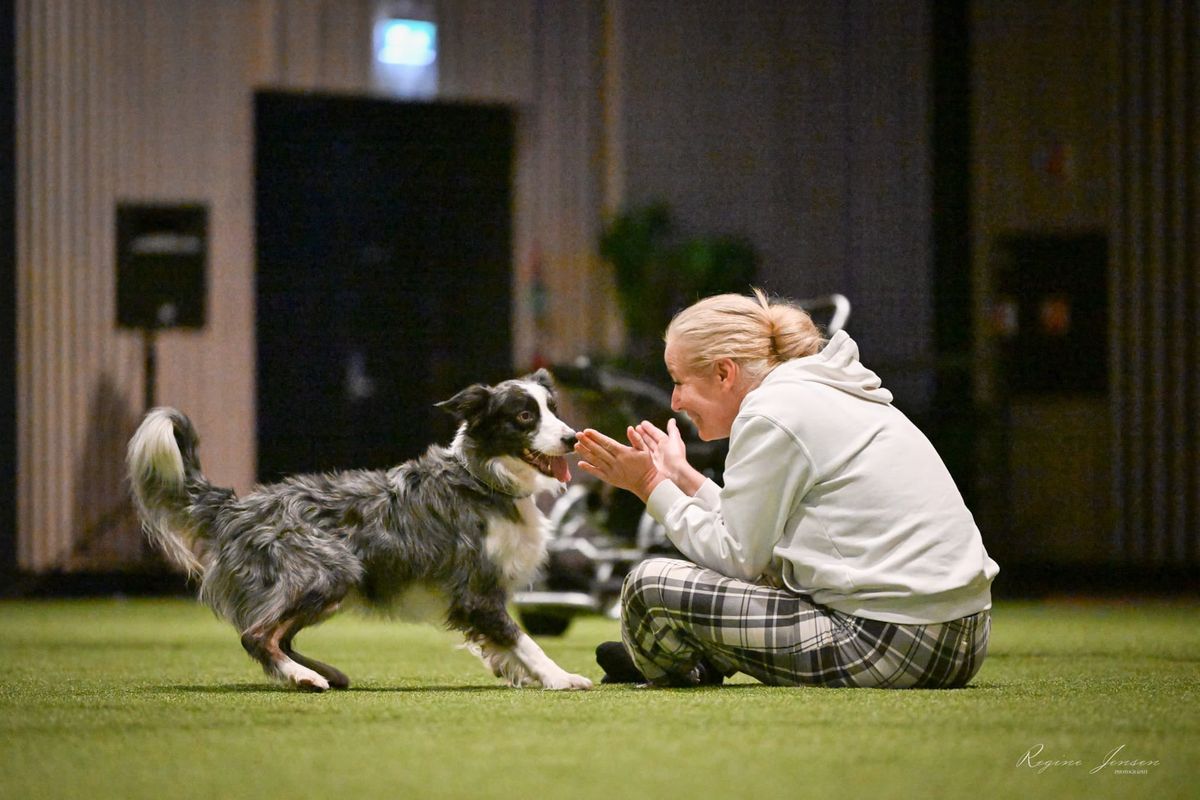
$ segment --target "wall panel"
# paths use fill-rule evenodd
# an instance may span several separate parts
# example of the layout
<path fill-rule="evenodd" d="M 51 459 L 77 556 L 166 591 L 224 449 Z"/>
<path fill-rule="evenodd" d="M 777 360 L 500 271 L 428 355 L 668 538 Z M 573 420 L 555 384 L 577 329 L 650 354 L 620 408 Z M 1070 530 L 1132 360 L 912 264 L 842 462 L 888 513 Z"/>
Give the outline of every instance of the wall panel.
<path fill-rule="evenodd" d="M 210 471 L 226 483 L 244 487 L 250 482 L 253 460 L 250 291 L 252 284 L 251 220 L 244 214 L 250 182 L 246 136 L 248 85 L 242 59 L 223 57 L 218 41 L 243 52 L 250 4 L 225 4 L 220 15 L 206 14 L 193 3 L 68 2 L 18 3 L 19 164 L 18 326 L 20 566 L 27 569 L 100 569 L 140 559 L 141 551 L 122 483 L 122 448 L 141 410 L 142 354 L 139 336 L 115 329 L 114 218 L 116 202 L 197 200 L 208 204 L 212 215 L 209 326 L 200 333 L 167 333 L 161 336 L 158 399 L 186 407 L 206 434 L 205 460 Z M 228 146 L 232 131 L 242 150 Z"/>
<path fill-rule="evenodd" d="M 214 481 L 244 491 L 252 485 L 255 471 L 254 303 L 253 92 L 262 88 L 370 93 L 372 0 L 90 0 L 17 0 L 18 565 L 33 572 L 128 567 L 145 557 L 123 486 L 123 449 L 142 409 L 142 350 L 139 335 L 115 329 L 114 212 L 117 201 L 205 201 L 210 211 L 208 325 L 202 332 L 165 332 L 159 343 L 158 400 L 185 408 L 202 432 L 204 469 Z M 517 363 L 528 363 L 538 348 L 527 287 L 536 232 L 548 241 L 545 269 L 556 298 L 546 334 L 567 355 L 587 348 L 586 340 L 610 318 L 605 305 L 584 297 L 595 262 L 583 255 L 595 238 L 591 122 L 598 68 L 600 4 L 444 0 L 436 4 L 446 41 L 440 60 L 445 97 L 516 104 L 527 121 L 517 177 Z M 558 74 L 560 58 L 587 70 L 579 81 Z M 539 10 L 561 18 L 541 25 Z M 546 145 L 554 151 L 544 159 L 536 151 Z"/>

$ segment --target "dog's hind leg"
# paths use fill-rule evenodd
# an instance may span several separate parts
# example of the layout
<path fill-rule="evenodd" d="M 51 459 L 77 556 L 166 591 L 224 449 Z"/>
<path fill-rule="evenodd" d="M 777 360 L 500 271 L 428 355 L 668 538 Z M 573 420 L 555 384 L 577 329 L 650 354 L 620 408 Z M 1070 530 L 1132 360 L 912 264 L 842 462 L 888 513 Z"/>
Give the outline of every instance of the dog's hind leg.
<path fill-rule="evenodd" d="M 291 620 L 283 623 L 277 623 L 270 627 L 249 630 L 242 634 L 241 641 L 243 648 L 262 665 L 264 672 L 301 690 L 320 692 L 330 688 L 330 681 L 317 671 L 294 660 L 284 650 L 281 643 L 292 624 Z"/>
<path fill-rule="evenodd" d="M 293 646 L 293 639 L 299 631 L 309 623 L 307 620 L 293 620 L 280 642 L 280 647 L 283 653 L 297 663 L 323 676 L 328 682 L 330 687 L 336 689 L 349 689 L 350 682 L 349 678 L 335 667 L 305 656 L 296 652 Z M 321 616 L 327 616 L 337 610 L 336 604 Z"/>
<path fill-rule="evenodd" d="M 347 689 L 351 685 L 348 677 L 335 667 L 305 656 L 292 650 L 286 651 L 292 660 L 324 677 L 332 689 Z"/>

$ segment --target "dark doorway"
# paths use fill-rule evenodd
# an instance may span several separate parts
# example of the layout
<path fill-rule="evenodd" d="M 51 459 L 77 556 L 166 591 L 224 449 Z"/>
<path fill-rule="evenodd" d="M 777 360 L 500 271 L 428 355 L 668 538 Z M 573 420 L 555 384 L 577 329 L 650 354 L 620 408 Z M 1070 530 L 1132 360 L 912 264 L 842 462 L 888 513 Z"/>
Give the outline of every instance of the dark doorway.
<path fill-rule="evenodd" d="M 501 380 L 511 372 L 511 184 L 514 138 L 512 112 L 500 107 L 395 102 L 373 99 L 271 92 L 256 95 L 256 182 L 258 394 L 258 479 L 270 481 L 286 473 L 394 465 L 453 435 L 452 421 L 432 405 L 472 382 Z"/>

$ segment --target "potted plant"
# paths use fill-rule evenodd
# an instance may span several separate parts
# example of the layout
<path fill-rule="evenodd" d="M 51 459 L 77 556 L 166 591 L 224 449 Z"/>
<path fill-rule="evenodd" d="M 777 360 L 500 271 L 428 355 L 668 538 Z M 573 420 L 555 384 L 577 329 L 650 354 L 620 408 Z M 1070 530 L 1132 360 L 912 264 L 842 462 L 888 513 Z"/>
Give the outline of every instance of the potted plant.
<path fill-rule="evenodd" d="M 628 335 L 627 357 L 630 367 L 639 372 L 661 373 L 662 335 L 673 314 L 701 297 L 727 292 L 746 292 L 752 284 L 758 263 L 758 253 L 747 238 L 729 235 L 701 236 L 681 239 L 675 235 L 668 207 L 662 202 L 621 213 L 605 226 L 599 241 L 599 253 L 614 269 L 616 288 Z"/>

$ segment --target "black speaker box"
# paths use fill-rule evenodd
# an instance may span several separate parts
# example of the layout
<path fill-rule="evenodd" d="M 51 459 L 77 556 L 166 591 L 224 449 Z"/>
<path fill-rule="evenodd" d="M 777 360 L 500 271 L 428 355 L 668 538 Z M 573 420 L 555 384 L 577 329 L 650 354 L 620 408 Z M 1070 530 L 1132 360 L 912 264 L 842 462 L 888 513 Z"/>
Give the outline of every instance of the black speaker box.
<path fill-rule="evenodd" d="M 201 328 L 205 325 L 208 251 L 207 233 L 208 211 L 205 205 L 148 205 L 123 203 L 117 206 L 117 324 L 122 327 L 145 329 L 183 328 Z"/>

